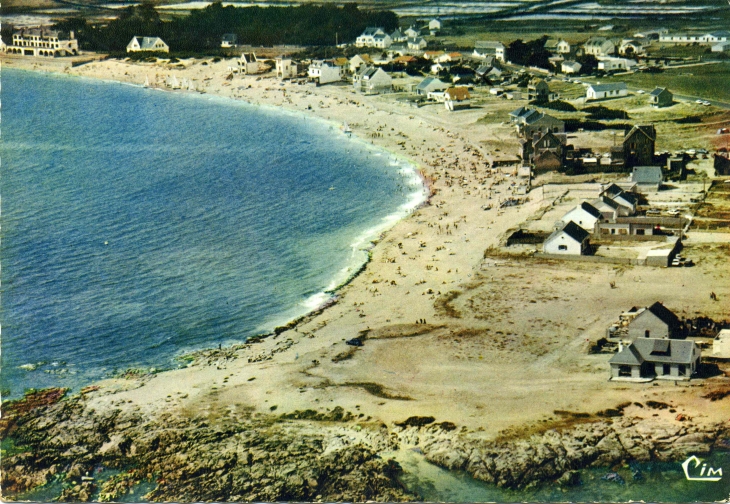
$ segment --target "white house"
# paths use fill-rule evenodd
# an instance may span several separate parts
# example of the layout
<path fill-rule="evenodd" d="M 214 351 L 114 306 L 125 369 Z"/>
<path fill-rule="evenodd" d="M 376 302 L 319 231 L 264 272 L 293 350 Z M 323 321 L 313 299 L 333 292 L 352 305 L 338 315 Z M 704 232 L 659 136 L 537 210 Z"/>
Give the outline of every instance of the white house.
<path fill-rule="evenodd" d="M 579 72 L 583 65 L 575 61 L 563 61 L 561 64 L 561 69 L 562 73 L 567 74 L 574 74 Z"/>
<path fill-rule="evenodd" d="M 597 57 L 600 56 L 605 56 L 612 55 L 615 51 L 615 46 L 613 42 L 603 37 L 593 37 L 584 43 L 583 47 L 585 54 L 589 54 Z"/>
<path fill-rule="evenodd" d="M 627 96 L 627 87 L 625 83 L 619 82 L 620 83 L 598 84 L 590 85 L 586 91 L 586 100 L 597 100 Z"/>
<path fill-rule="evenodd" d="M 573 222 L 588 232 L 593 233 L 596 223 L 603 218 L 601 212 L 589 203 L 584 201 L 568 212 L 563 216 L 562 221 L 564 223 Z"/>
<path fill-rule="evenodd" d="M 722 329 L 717 335 L 713 341 L 712 356 L 715 358 L 726 359 L 730 359 L 730 329 Z"/>
<path fill-rule="evenodd" d="M 543 244 L 543 249 L 544 253 L 549 254 L 577 255 L 585 255 L 590 251 L 589 233 L 575 223 L 570 221 L 561 229 L 555 231 L 547 238 Z"/>
<path fill-rule="evenodd" d="M 427 95 L 432 92 L 441 92 L 449 88 L 449 84 L 444 83 L 440 79 L 433 77 L 427 77 L 417 85 L 416 90 L 416 94 L 421 95 Z"/>
<path fill-rule="evenodd" d="M 571 47 L 569 43 L 563 39 L 548 39 L 544 45 L 544 49 L 545 49 L 553 54 L 569 54 L 571 50 Z"/>
<path fill-rule="evenodd" d="M 629 56 L 640 55 L 645 53 L 644 45 L 639 41 L 635 39 L 623 39 L 620 44 L 618 51 L 620 55 Z"/>
<path fill-rule="evenodd" d="M 148 37 L 134 36 L 126 47 L 126 52 L 138 52 L 142 51 L 153 52 L 162 52 L 169 53 L 169 47 L 160 37 Z"/>
<path fill-rule="evenodd" d="M 445 90 L 444 97 L 445 101 L 444 101 L 446 109 L 450 111 L 453 111 L 470 107 L 470 95 L 468 89 L 465 87 L 451 87 Z"/>
<path fill-rule="evenodd" d="M 725 42 L 730 40 L 730 31 L 722 30 L 723 31 L 718 31 L 707 34 L 702 37 L 703 42 L 710 43 Z"/>
<path fill-rule="evenodd" d="M 730 41 L 722 41 L 724 42 L 719 42 L 712 45 L 711 47 L 711 51 L 714 52 L 722 52 L 729 51 L 730 49 Z"/>
<path fill-rule="evenodd" d="M 479 58 L 493 57 L 502 62 L 505 62 L 505 47 L 501 42 L 495 41 L 476 41 L 473 56 Z"/>
<path fill-rule="evenodd" d="M 221 36 L 221 41 L 220 48 L 229 48 L 234 47 L 237 43 L 237 35 L 233 33 L 228 33 Z"/>
<path fill-rule="evenodd" d="M 239 73 L 249 75 L 254 74 L 263 73 L 269 70 L 270 66 L 265 63 L 261 60 L 259 60 L 253 52 L 249 53 L 243 52 L 238 62 L 238 69 Z"/>
<path fill-rule="evenodd" d="M 416 37 L 414 38 L 409 38 L 407 41 L 407 45 L 409 49 L 414 50 L 420 50 L 424 49 L 427 45 L 426 40 L 422 37 Z"/>
<path fill-rule="evenodd" d="M 442 29 L 442 22 L 438 19 L 431 19 L 428 25 L 428 28 L 431 35 L 436 35 L 436 33 Z"/>
<path fill-rule="evenodd" d="M 373 65 L 373 61 L 368 54 L 355 54 L 349 61 L 349 66 L 350 72 L 355 73 L 361 66 L 366 65 Z"/>
<path fill-rule="evenodd" d="M 403 32 L 406 37 L 411 38 L 415 38 L 420 36 L 420 30 L 418 30 L 412 26 L 411 26 Z"/>
<path fill-rule="evenodd" d="M 384 49 L 392 45 L 393 39 L 380 27 L 369 27 L 364 30 L 364 32 L 357 38 L 355 43 L 356 47 L 374 47 Z"/>
<path fill-rule="evenodd" d="M 392 78 L 381 67 L 367 67 L 363 66 L 353 75 L 353 86 L 356 91 L 367 94 L 375 94 L 389 92 L 392 90 Z"/>
<path fill-rule="evenodd" d="M 598 62 L 597 69 L 605 71 L 625 71 L 630 70 L 637 66 L 636 60 L 616 57 L 597 57 Z"/>
<path fill-rule="evenodd" d="M 300 69 L 300 65 L 295 61 L 290 58 L 280 56 L 275 59 L 275 66 L 277 78 L 282 79 L 288 79 L 295 78 L 298 74 Z"/>
<path fill-rule="evenodd" d="M 314 82 L 318 85 L 323 85 L 328 83 L 335 82 L 342 80 L 342 70 L 340 66 L 336 66 L 332 62 L 323 60 L 313 60 L 310 64 L 307 72 L 308 80 Z"/>

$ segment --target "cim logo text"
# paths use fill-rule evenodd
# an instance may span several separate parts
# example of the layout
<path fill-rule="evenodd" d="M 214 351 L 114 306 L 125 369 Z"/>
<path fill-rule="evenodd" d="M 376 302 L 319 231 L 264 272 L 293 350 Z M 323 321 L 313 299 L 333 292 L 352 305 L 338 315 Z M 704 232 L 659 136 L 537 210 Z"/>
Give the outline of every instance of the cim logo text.
<path fill-rule="evenodd" d="M 709 467 L 706 463 L 702 463 L 700 459 L 693 455 L 691 456 L 681 464 L 687 480 L 692 481 L 699 481 L 716 482 L 721 480 L 723 475 L 722 468 L 717 468 Z M 701 466 L 699 471 L 696 469 Z"/>

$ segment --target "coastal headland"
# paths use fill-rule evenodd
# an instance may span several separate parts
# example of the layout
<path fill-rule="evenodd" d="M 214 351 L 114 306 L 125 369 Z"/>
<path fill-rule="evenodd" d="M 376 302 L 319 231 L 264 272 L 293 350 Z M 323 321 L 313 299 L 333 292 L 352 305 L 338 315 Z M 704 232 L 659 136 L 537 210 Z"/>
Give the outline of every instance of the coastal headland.
<path fill-rule="evenodd" d="M 184 60 L 176 65 L 105 60 L 76 66 L 5 57 L 2 65 L 141 85 L 146 80 L 161 87 L 168 76 L 196 81 L 204 93 L 287 109 L 333 122 L 335 135 L 345 122 L 356 136 L 416 164 L 429 190 L 428 200 L 375 241 L 368 264 L 323 307 L 264 336 L 230 347 L 195 352 L 186 368 L 151 374 L 134 370 L 120 377 L 96 383 L 72 395 L 62 390 L 41 391 L 4 406 L 0 430 L 8 446 L 2 462 L 3 497 L 13 499 L 38 486 L 57 482 L 61 500 L 116 500 L 133 490 L 152 500 L 410 500 L 419 498 L 398 483 L 398 464 L 377 455 L 415 447 L 430 461 L 506 488 L 522 488 L 552 481 L 569 487 L 579 481 L 577 470 L 588 467 L 612 467 L 632 461 L 681 461 L 690 455 L 701 456 L 727 445 L 730 386 L 722 370 L 689 382 L 626 383 L 608 381 L 610 354 L 589 352 L 618 314 L 632 306 L 647 306 L 658 300 L 681 315 L 725 319 L 730 288 L 727 278 L 727 245 L 686 240 L 704 258 L 692 269 L 556 261 L 498 252 L 508 232 L 564 203 L 564 191 L 531 190 L 522 204 L 498 208 L 511 191 L 512 169 L 490 169 L 493 162 L 512 158 L 518 143 L 506 118 L 515 103 L 500 101 L 451 114 L 442 106 L 414 107 L 385 96 L 361 96 L 345 85 L 321 86 L 281 81 L 271 76 L 230 76 L 228 61 Z M 101 467 L 115 469 L 114 476 L 102 479 Z M 361 345 L 346 344 L 355 337 Z"/>

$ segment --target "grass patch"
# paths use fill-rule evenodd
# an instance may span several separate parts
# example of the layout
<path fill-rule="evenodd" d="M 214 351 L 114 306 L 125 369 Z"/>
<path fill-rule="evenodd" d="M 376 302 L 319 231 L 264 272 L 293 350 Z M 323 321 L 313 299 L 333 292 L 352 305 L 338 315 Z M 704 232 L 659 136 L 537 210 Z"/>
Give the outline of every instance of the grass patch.
<path fill-rule="evenodd" d="M 434 304 L 435 310 L 438 315 L 447 316 L 451 318 L 461 318 L 462 313 L 451 304 L 461 293 L 460 291 L 450 291 L 437 299 Z"/>
<path fill-rule="evenodd" d="M 410 401 L 414 399 L 412 397 L 388 393 L 384 386 L 373 382 L 348 382 L 341 385 L 343 387 L 353 387 L 362 389 L 374 396 L 386 399 Z"/>

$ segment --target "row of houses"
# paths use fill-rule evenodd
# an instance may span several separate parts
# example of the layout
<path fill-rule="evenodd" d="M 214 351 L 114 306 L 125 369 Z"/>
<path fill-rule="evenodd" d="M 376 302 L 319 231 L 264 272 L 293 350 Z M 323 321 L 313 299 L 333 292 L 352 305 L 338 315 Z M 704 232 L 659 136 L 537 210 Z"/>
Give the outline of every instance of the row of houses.
<path fill-rule="evenodd" d="M 425 48 L 427 44 L 426 40 L 421 36 L 421 29 L 411 26 L 404 30 L 396 29 L 392 33 L 388 33 L 381 27 L 368 27 L 356 38 L 355 45 L 357 48 L 370 47 L 380 49 L 387 49 L 395 45 L 402 45 L 406 48 L 413 50 L 420 50 Z M 429 22 L 427 27 L 431 35 L 435 35 L 441 29 L 442 23 L 440 19 L 433 19 Z"/>
<path fill-rule="evenodd" d="M 730 41 L 730 31 L 724 30 L 703 34 L 672 34 L 666 33 L 659 36 L 659 41 L 664 43 L 713 45 L 719 43 Z"/>

